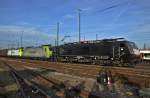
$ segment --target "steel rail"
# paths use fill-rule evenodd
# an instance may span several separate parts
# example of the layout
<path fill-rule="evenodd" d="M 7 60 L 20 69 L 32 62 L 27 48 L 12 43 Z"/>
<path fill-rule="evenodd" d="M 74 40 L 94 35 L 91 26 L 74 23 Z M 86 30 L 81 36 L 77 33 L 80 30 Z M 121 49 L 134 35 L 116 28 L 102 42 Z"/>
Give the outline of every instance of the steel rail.
<path fill-rule="evenodd" d="M 23 89 L 21 84 L 19 80 L 20 79 L 16 77 L 18 76 L 12 71 L 10 71 L 11 74 L 15 80 L 17 84 L 18 88 L 20 88 L 22 96 L 24 97 L 22 98 L 27 98 L 27 95 L 26 95 L 24 90 Z"/>
<path fill-rule="evenodd" d="M 61 98 L 59 97 L 54 95 L 53 92 L 50 93 L 46 91 L 41 88 L 35 83 L 31 81 L 26 79 L 19 74 L 17 72 L 13 67 L 4 61 L 3 62 L 4 64 L 10 68 L 11 72 L 13 72 L 13 74 L 21 79 L 28 85 L 33 87 L 39 91 L 44 95 L 46 96 L 46 98 Z M 26 98 L 28 97 L 23 96 Z M 56 97 L 54 97 L 54 96 L 55 96 Z"/>

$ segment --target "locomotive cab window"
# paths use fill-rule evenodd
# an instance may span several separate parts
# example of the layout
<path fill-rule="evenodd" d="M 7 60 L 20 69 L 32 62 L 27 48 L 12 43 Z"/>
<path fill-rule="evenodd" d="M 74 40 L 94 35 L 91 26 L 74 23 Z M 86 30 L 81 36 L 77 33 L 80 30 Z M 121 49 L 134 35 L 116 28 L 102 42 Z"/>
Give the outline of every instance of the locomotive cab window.
<path fill-rule="evenodd" d="M 135 43 L 131 42 L 129 44 L 132 48 L 137 49 L 138 49 L 138 48 Z"/>

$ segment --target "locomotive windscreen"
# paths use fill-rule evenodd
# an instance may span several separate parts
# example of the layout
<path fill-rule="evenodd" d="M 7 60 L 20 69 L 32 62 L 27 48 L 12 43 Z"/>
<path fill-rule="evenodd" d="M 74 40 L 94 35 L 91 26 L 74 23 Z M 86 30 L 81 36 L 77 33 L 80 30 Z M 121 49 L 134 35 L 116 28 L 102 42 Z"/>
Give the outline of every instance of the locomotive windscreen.
<path fill-rule="evenodd" d="M 137 49 L 138 49 L 137 45 L 133 42 L 129 42 L 129 44 L 132 48 Z"/>

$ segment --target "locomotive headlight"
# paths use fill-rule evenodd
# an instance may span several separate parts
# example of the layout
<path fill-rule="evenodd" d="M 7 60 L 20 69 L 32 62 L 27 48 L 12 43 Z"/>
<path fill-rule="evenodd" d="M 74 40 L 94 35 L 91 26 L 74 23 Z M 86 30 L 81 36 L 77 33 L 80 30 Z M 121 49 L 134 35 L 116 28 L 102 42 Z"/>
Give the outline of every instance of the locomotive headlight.
<path fill-rule="evenodd" d="M 122 51 L 125 49 L 121 48 L 121 52 Z"/>
<path fill-rule="evenodd" d="M 111 58 L 111 60 L 114 60 L 114 58 Z"/>

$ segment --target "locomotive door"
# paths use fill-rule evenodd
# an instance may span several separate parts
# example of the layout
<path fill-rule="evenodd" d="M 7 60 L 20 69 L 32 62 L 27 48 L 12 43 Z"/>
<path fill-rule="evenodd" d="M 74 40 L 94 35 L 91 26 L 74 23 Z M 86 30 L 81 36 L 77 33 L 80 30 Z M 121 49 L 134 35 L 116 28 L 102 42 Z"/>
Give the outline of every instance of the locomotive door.
<path fill-rule="evenodd" d="M 112 48 L 113 60 L 120 60 L 122 55 L 124 54 L 124 44 L 122 43 L 113 43 Z"/>
<path fill-rule="evenodd" d="M 126 52 L 125 54 L 126 48 L 125 49 L 126 45 L 125 43 L 120 43 L 119 48 L 119 58 L 122 63 L 126 61 L 125 60 L 127 57 Z"/>

